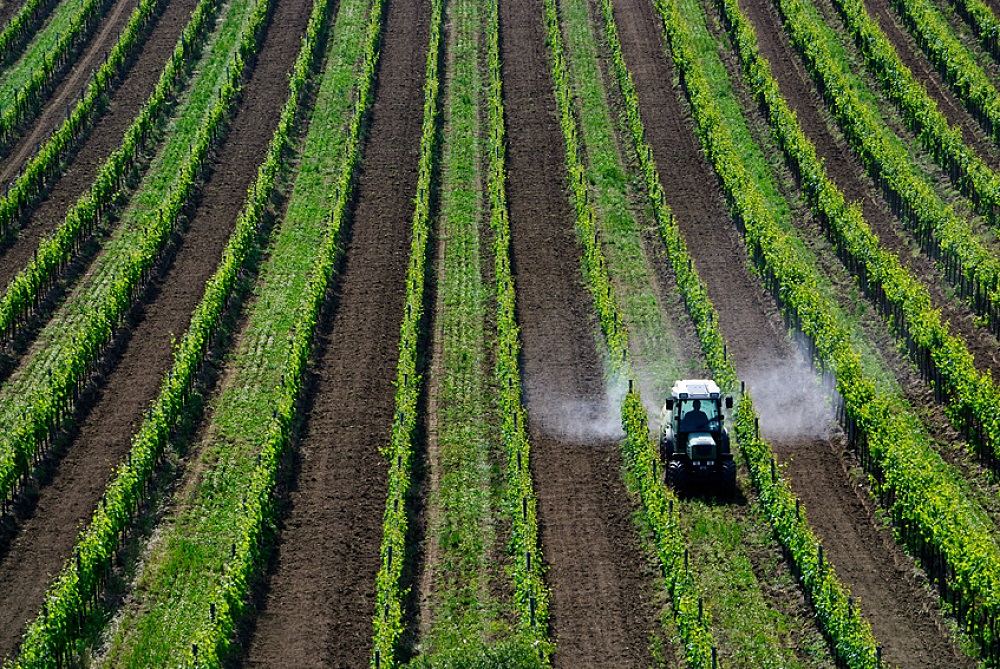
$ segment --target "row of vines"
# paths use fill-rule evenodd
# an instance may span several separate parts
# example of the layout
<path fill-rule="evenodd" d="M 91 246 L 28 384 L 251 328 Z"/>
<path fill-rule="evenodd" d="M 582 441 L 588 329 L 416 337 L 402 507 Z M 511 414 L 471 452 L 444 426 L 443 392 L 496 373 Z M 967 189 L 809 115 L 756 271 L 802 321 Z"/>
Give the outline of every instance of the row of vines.
<path fill-rule="evenodd" d="M 784 233 L 778 229 L 754 179 L 750 177 L 700 71 L 698 60 L 685 40 L 686 26 L 674 3 L 659 1 L 676 63 L 685 74 L 683 81 L 694 110 L 698 134 L 719 176 L 736 219 L 745 234 L 749 252 L 787 319 L 809 339 L 818 363 L 835 378 L 848 433 L 862 448 L 904 541 L 937 568 L 930 571 L 933 579 L 945 581 L 957 594 L 957 614 L 966 620 L 970 633 L 994 656 L 997 648 L 993 622 L 998 610 L 997 585 L 1000 580 L 1000 555 L 984 512 L 965 497 L 953 474 L 914 428 L 916 420 L 909 411 L 901 410 L 866 369 L 835 309 L 819 294 L 814 270 L 799 259 Z"/>
<path fill-rule="evenodd" d="M 769 444 L 758 435 L 756 411 L 749 393 L 743 392 L 737 409 L 735 421 L 736 436 L 764 510 L 796 571 L 838 658 L 850 667 L 875 667 L 876 644 L 868 624 L 857 611 L 848 607 L 848 590 L 830 567 L 824 567 L 820 559 L 819 542 L 788 483 L 773 466 L 774 457 Z M 612 0 L 602 0 L 607 38 L 617 79 L 624 103 L 626 120 L 650 204 L 686 307 L 695 325 L 703 351 L 714 377 L 723 389 L 733 393 L 737 388 L 736 370 L 727 357 L 725 343 L 707 289 L 699 277 L 666 200 L 651 148 L 646 139 L 636 90 L 622 53 Z"/>
<path fill-rule="evenodd" d="M 663 485 L 657 467 L 658 458 L 650 439 L 645 409 L 635 383 L 631 383 L 622 407 L 622 422 L 626 437 L 623 447 L 624 463 L 637 484 L 643 510 L 653 530 L 656 552 L 662 566 L 672 600 L 676 623 L 680 632 L 687 662 L 694 667 L 711 667 L 716 655 L 710 611 L 704 610 L 686 559 L 686 544 L 675 509 L 677 500 L 673 493 Z M 544 9 L 550 52 L 550 65 L 566 148 L 566 164 L 576 216 L 577 233 L 583 244 L 582 264 L 587 286 L 591 292 L 610 354 L 609 374 L 616 378 L 629 378 L 631 374 L 628 345 L 628 334 L 618 307 L 597 231 L 595 215 L 589 196 L 589 185 L 583 163 L 579 130 L 573 110 L 573 100 L 557 7 L 554 0 L 545 0 Z"/>
<path fill-rule="evenodd" d="M 260 0 L 254 4 L 247 21 L 240 28 L 240 38 L 235 49 L 228 57 L 213 99 L 171 186 L 135 237 L 134 242 L 109 261 L 109 269 L 102 281 L 80 297 L 85 305 L 84 317 L 76 319 L 58 335 L 58 341 L 41 360 L 33 360 L 21 377 L 8 384 L 7 393 L 11 393 L 16 380 L 20 386 L 17 398 L 9 403 L 5 411 L 11 427 L 0 444 L 0 497 L 9 500 L 16 494 L 18 485 L 71 410 L 87 382 L 90 370 L 111 341 L 118 327 L 150 277 L 164 245 L 178 224 L 180 215 L 208 162 L 210 149 L 223 137 L 225 123 L 242 86 L 242 75 L 247 62 L 257 49 L 272 6 L 268 1 Z"/>
<path fill-rule="evenodd" d="M 61 666 L 68 659 L 88 607 L 94 606 L 117 549 L 136 511 L 143 502 L 156 468 L 163 456 L 171 433 L 180 418 L 187 410 L 210 347 L 232 297 L 240 272 L 246 267 L 251 250 L 265 228 L 265 220 L 278 178 L 286 168 L 289 147 L 307 87 L 307 78 L 316 66 L 328 19 L 327 2 L 318 2 L 314 7 L 304 45 L 293 68 L 289 97 L 282 110 L 280 120 L 245 206 L 224 252 L 218 269 L 206 285 L 205 295 L 193 314 L 190 326 L 175 351 L 173 365 L 161 385 L 160 393 L 134 438 L 126 461 L 119 466 L 88 526 L 81 534 L 71 558 L 48 591 L 42 612 L 28 628 L 14 668 Z"/>

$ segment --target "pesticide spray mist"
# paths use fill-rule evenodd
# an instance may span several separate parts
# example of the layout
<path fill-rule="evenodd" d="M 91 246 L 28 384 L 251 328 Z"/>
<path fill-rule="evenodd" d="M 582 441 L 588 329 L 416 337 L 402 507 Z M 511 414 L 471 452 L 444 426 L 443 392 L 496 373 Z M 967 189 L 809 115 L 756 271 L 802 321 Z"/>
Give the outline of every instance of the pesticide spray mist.
<path fill-rule="evenodd" d="M 829 438 L 832 432 L 834 416 L 830 404 L 821 387 L 818 376 L 810 365 L 799 356 L 775 359 L 759 359 L 742 374 L 760 415 L 761 432 L 766 439 L 785 442 L 806 438 Z"/>
<path fill-rule="evenodd" d="M 628 388 L 627 380 L 622 379 L 607 382 L 602 397 L 584 397 L 577 393 L 567 393 L 549 389 L 541 393 L 546 399 L 533 410 L 542 428 L 549 434 L 563 440 L 586 444 L 605 443 L 612 440 L 618 440 L 624 437 L 621 421 L 621 406 Z"/>

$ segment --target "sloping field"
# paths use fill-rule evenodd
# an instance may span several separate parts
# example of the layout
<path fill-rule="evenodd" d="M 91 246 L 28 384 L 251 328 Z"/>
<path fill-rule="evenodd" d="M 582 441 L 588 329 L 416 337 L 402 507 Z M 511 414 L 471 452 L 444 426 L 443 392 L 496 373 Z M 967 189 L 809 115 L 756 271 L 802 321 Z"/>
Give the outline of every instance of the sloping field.
<path fill-rule="evenodd" d="M 442 667 L 950 668 L 1000 665 L 1000 89 L 1000 15 L 980 0 L 28 0 L 0 3 L 0 652 L 4 667 Z M 661 409 L 676 380 L 713 378 L 733 404 L 710 432 L 713 476 L 692 483 L 694 447 L 661 440 Z"/>

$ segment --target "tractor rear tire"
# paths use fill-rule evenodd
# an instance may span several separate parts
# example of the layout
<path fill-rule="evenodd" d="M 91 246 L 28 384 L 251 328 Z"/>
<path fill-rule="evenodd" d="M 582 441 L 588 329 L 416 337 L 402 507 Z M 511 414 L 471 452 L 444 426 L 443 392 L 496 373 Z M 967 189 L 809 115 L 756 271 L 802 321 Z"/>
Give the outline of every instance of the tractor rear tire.
<path fill-rule="evenodd" d="M 721 470 L 721 486 L 723 497 L 732 498 L 736 496 L 737 488 L 736 463 L 732 460 L 727 460 L 722 463 Z"/>
<path fill-rule="evenodd" d="M 668 463 L 667 479 L 670 485 L 678 496 L 682 496 L 686 492 L 687 482 L 687 473 L 683 462 L 675 460 Z"/>

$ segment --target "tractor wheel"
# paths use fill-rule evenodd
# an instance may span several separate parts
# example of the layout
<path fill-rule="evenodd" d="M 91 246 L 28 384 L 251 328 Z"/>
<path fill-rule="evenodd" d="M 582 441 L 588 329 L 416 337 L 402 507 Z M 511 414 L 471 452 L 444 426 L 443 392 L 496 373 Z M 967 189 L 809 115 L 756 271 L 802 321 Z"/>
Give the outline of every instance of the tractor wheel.
<path fill-rule="evenodd" d="M 737 489 L 736 470 L 736 463 L 732 460 L 727 460 L 722 463 L 721 472 L 721 482 L 722 494 L 726 497 L 730 498 L 735 497 Z"/>
<path fill-rule="evenodd" d="M 678 496 L 683 495 L 686 489 L 687 481 L 687 474 L 683 462 L 675 460 L 668 463 L 667 477 L 670 485 Z"/>

